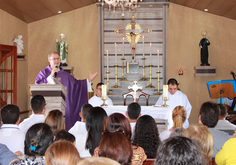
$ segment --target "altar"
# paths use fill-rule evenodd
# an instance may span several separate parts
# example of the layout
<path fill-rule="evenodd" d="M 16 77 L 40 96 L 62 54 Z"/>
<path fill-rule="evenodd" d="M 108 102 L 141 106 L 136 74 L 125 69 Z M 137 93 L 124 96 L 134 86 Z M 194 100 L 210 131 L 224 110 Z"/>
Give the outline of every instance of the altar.
<path fill-rule="evenodd" d="M 168 122 L 168 129 L 172 128 L 173 126 L 172 116 L 172 112 L 169 108 L 157 106 L 141 106 L 141 116 L 145 115 L 149 115 L 153 117 L 155 119 L 166 119 Z M 109 106 L 107 107 L 103 107 L 106 112 L 108 116 L 112 114 L 113 113 L 120 113 L 126 116 L 125 114 L 127 110 L 127 106 Z"/>

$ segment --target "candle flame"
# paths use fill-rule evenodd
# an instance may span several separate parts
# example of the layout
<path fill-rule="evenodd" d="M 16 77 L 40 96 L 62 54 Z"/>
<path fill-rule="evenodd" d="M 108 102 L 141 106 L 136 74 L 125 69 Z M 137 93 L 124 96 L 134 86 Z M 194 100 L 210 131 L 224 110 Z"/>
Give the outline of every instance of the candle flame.
<path fill-rule="evenodd" d="M 123 39 L 124 41 L 124 36 Z"/>
<path fill-rule="evenodd" d="M 152 45 L 150 41 L 150 43 L 150 48 Z"/>
<path fill-rule="evenodd" d="M 144 41 L 144 37 L 143 35 L 143 39 Z"/>
<path fill-rule="evenodd" d="M 108 51 L 107 49 L 107 53 L 108 55 Z"/>

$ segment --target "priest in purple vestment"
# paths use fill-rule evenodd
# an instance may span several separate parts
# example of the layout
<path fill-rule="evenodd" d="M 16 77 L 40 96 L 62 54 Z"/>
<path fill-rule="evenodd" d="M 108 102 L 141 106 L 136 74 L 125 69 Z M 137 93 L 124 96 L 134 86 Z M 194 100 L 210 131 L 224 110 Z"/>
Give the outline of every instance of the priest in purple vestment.
<path fill-rule="evenodd" d="M 97 74 L 97 72 L 93 74 L 92 75 L 89 71 L 89 77 L 86 81 L 86 79 L 82 80 L 78 80 L 58 66 L 60 66 L 60 58 L 57 52 L 53 52 L 48 55 L 48 61 L 50 65 L 49 65 L 44 69 L 40 71 L 37 77 L 36 76 L 35 84 L 39 84 L 46 83 L 55 84 L 54 77 L 59 77 L 61 80 L 61 84 L 62 84 L 66 87 L 67 91 L 67 95 L 65 99 L 66 103 L 65 116 L 66 129 L 68 130 L 74 125 L 76 121 L 80 120 L 79 112 L 80 112 L 82 105 L 88 103 L 88 89 L 90 92 L 91 86 L 90 81 L 94 79 Z"/>

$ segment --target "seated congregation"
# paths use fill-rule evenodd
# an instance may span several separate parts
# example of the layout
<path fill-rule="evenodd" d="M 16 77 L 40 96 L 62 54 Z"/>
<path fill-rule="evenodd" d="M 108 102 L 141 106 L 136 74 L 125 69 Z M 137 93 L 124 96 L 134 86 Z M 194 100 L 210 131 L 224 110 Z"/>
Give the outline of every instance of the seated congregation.
<path fill-rule="evenodd" d="M 212 102 L 206 102 L 202 104 L 199 113 L 199 123 L 191 125 L 187 128 L 184 128 L 184 124 L 187 119 L 187 112 L 184 106 L 176 106 L 172 112 L 172 117 L 174 126 L 168 130 L 159 132 L 155 119 L 148 115 L 142 115 L 142 110 L 139 104 L 134 102 L 128 105 L 126 115 L 118 113 L 114 113 L 108 116 L 105 110 L 101 107 L 94 107 L 89 104 L 82 105 L 80 116 L 82 121 L 77 121 L 71 129 L 65 130 L 65 122 L 62 112 L 58 110 L 52 110 L 45 115 L 46 103 L 44 97 L 40 95 L 36 95 L 31 100 L 31 108 L 34 113 L 29 118 L 25 119 L 20 123 L 19 110 L 18 106 L 10 104 L 1 108 L 1 120 L 3 125 L 0 130 L 0 164 L 23 165 L 23 164 L 32 165 L 53 165 L 66 164 L 71 165 L 90 164 L 107 165 L 111 164 L 132 165 L 152 164 L 159 165 L 187 164 L 196 165 L 208 165 L 212 164 L 212 157 L 217 165 L 230 164 L 236 164 L 236 159 L 235 155 L 236 149 L 236 133 L 231 136 L 219 126 L 219 120 L 225 120 L 225 116 L 227 112 L 223 105 L 218 105 Z"/>

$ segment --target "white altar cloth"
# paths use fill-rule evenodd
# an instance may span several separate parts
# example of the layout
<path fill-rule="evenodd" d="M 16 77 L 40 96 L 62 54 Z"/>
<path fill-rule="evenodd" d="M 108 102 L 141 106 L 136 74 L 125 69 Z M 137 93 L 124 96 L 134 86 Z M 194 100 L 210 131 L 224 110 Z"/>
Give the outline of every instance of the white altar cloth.
<path fill-rule="evenodd" d="M 144 115 L 149 115 L 153 117 L 155 120 L 156 118 L 163 119 L 167 119 L 168 123 L 168 129 L 169 129 L 173 127 L 172 115 L 172 111 L 168 108 L 153 106 L 141 106 L 141 116 Z M 120 113 L 126 116 L 125 114 L 127 110 L 127 106 L 109 106 L 107 107 L 103 107 L 106 112 L 108 116 L 112 114 L 113 113 Z"/>

